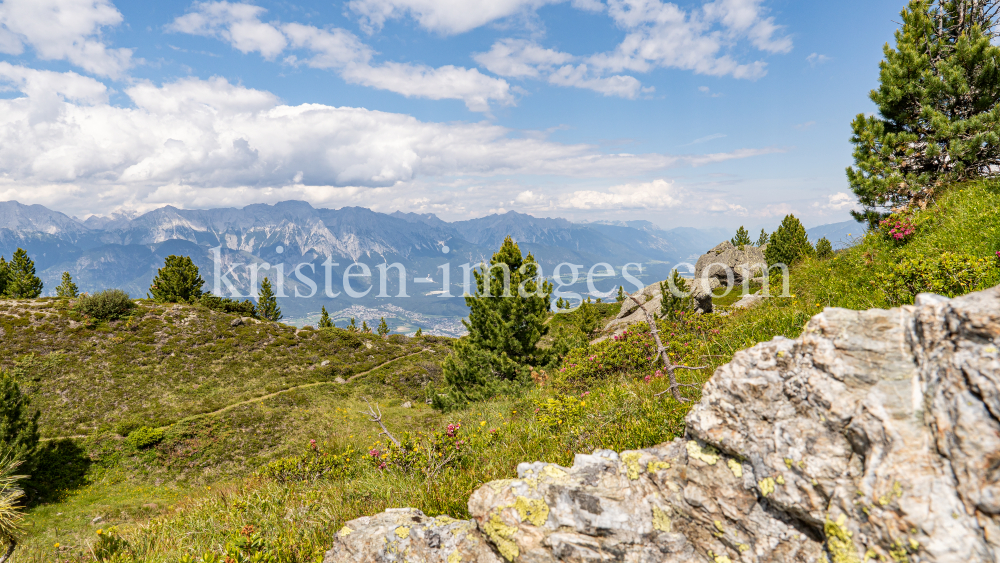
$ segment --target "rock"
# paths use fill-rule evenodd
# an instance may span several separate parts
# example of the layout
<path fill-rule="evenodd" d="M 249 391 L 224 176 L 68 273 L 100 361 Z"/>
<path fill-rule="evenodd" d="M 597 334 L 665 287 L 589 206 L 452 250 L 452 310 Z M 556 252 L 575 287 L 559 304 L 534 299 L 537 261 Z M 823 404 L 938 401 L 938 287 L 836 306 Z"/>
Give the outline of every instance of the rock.
<path fill-rule="evenodd" d="M 239 317 L 235 319 L 230 323 L 230 326 L 235 328 L 236 327 L 244 325 L 245 323 L 242 317 Z"/>
<path fill-rule="evenodd" d="M 687 438 L 644 450 L 577 455 L 571 469 L 540 462 L 518 465 L 518 479 L 490 482 L 472 493 L 468 507 L 478 531 L 506 560 L 530 563 L 563 561 L 696 562 L 831 562 L 895 561 L 957 563 L 1000 560 L 1000 331 L 1000 287 L 952 300 L 921 294 L 915 306 L 862 312 L 830 308 L 813 318 L 796 341 L 780 337 L 736 354 L 732 362 L 718 369 L 686 418 Z M 392 511 L 352 528 L 373 539 L 354 546 L 350 558 L 327 559 L 325 563 L 398 558 L 391 534 Z M 419 536 L 406 561 L 438 561 L 441 554 L 424 550 Z M 466 541 L 473 533 L 463 530 L 440 536 L 442 542 Z M 346 540 L 338 536 L 332 553 L 347 553 Z"/>
<path fill-rule="evenodd" d="M 645 287 L 636 297 L 644 304 L 648 304 L 651 299 L 659 300 L 661 297 L 659 283 L 655 283 Z M 632 315 L 637 312 L 642 315 L 641 311 L 637 311 L 637 306 L 634 301 L 626 297 L 625 301 L 622 303 L 620 311 L 615 319 L 623 319 Z M 649 305 L 649 310 L 652 311 L 660 309 L 657 303 L 654 309 L 653 305 Z"/>
<path fill-rule="evenodd" d="M 325 360 L 321 362 L 320 366 L 323 367 L 324 367 L 330 364 L 330 362 L 329 360 Z"/>
<path fill-rule="evenodd" d="M 738 301 L 732 305 L 733 308 L 742 309 L 747 309 L 757 305 L 765 299 L 763 295 L 759 294 L 748 294 L 750 295 L 745 295 Z"/>
<path fill-rule="evenodd" d="M 348 522 L 336 533 L 334 547 L 325 554 L 323 563 L 391 563 L 416 562 L 439 563 L 502 563 L 473 522 L 441 516 L 432 519 L 416 509 L 390 509 L 372 517 L 364 517 Z"/>
<path fill-rule="evenodd" d="M 401 408 L 412 408 L 412 403 L 409 401 L 407 401 L 401 404 Z"/>
<path fill-rule="evenodd" d="M 103 517 L 101 516 L 97 516 L 91 520 L 91 524 L 94 525 L 98 524 L 103 522 Z"/>
<path fill-rule="evenodd" d="M 741 248 L 737 248 L 729 241 L 725 241 L 699 258 L 696 264 L 692 292 L 692 296 L 698 304 L 699 311 L 707 313 L 712 311 L 711 291 L 717 287 L 730 285 L 729 273 L 732 273 L 732 287 L 744 284 L 744 278 L 757 279 L 766 265 L 766 259 L 762 248 L 745 245 Z"/>
<path fill-rule="evenodd" d="M 341 384 L 345 384 L 348 382 L 342 377 L 339 376 L 334 379 L 335 384 L 336 383 Z"/>

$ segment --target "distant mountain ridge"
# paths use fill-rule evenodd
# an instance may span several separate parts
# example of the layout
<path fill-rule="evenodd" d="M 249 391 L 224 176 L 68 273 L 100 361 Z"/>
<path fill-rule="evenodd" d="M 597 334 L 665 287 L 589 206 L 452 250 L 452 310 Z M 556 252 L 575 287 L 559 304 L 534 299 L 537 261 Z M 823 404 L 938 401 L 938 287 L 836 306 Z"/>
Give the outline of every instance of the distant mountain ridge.
<path fill-rule="evenodd" d="M 243 295 L 250 294 L 250 265 L 271 265 L 270 276 L 276 276 L 275 266 L 284 264 L 284 292 L 290 297 L 278 300 L 288 318 L 303 318 L 325 306 L 333 312 L 356 305 L 373 308 L 390 304 L 425 315 L 465 316 L 467 310 L 461 297 L 463 280 L 461 264 L 476 264 L 489 258 L 507 236 L 512 236 L 525 253 L 531 252 L 550 276 L 557 263 L 567 262 L 583 266 L 583 275 L 592 266 L 605 261 L 619 271 L 626 262 L 642 263 L 643 273 L 632 270 L 645 284 L 664 279 L 675 263 L 693 260 L 731 234 L 721 229 L 702 230 L 689 228 L 661 229 L 648 221 L 573 223 L 564 219 L 540 218 L 514 212 L 449 223 L 432 214 L 402 213 L 385 214 L 358 207 L 335 209 L 315 208 L 304 200 L 250 205 L 243 208 L 183 209 L 167 206 L 142 214 L 123 214 L 79 220 L 42 206 L 0 201 L 0 255 L 10 256 L 17 247 L 25 247 L 35 260 L 48 295 L 53 293 L 63 271 L 70 272 L 83 292 L 117 287 L 143 297 L 167 254 L 189 254 L 201 270 L 208 291 L 216 286 L 214 252 L 219 252 L 221 273 Z M 358 291 L 374 286 L 365 297 L 355 300 L 324 297 L 323 262 L 328 259 L 339 264 L 329 283 L 330 291 L 344 293 L 342 271 L 355 260 L 369 265 L 374 276 L 351 281 Z M 381 297 L 376 266 L 400 263 L 406 268 L 408 299 Z M 319 285 L 316 295 L 308 299 L 292 299 L 297 289 L 304 296 L 311 289 L 292 273 L 299 263 L 313 264 L 301 270 Z M 451 263 L 451 298 L 440 297 L 444 263 Z M 398 295 L 398 279 L 388 275 L 387 294 Z M 624 282 L 618 277 L 601 282 L 609 289 Z M 585 282 L 578 282 L 573 290 L 586 293 Z"/>

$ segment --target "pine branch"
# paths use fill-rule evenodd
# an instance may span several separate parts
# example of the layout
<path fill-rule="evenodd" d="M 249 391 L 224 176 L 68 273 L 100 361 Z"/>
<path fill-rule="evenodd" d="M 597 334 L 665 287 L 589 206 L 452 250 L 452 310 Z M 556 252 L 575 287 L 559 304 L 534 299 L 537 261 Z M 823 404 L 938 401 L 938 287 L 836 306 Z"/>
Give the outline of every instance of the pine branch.
<path fill-rule="evenodd" d="M 693 367 L 676 364 L 671 360 L 667 351 L 660 338 L 658 329 L 655 318 L 636 297 L 636 296 L 625 291 L 625 295 L 633 301 L 644 314 L 650 327 L 651 333 L 657 346 L 657 357 L 662 360 L 665 368 L 667 370 L 670 386 L 667 390 L 656 395 L 657 397 L 669 391 L 678 402 L 682 403 L 689 402 L 679 394 L 679 387 L 698 387 L 698 385 L 686 384 L 679 384 L 676 379 L 676 375 L 675 371 L 678 369 L 691 370 L 698 370 L 707 368 L 709 366 Z"/>

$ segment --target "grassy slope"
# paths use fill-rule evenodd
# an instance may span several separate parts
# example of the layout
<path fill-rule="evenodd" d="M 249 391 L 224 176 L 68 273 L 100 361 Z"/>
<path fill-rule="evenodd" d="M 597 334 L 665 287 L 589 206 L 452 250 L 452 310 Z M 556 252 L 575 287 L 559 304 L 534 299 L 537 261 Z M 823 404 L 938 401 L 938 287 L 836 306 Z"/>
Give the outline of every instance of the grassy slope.
<path fill-rule="evenodd" d="M 654 394 L 665 389 L 663 380 L 641 381 L 653 368 L 616 369 L 613 363 L 621 352 L 617 342 L 606 342 L 579 352 L 566 363 L 595 358 L 601 368 L 583 372 L 587 379 L 536 389 L 517 397 L 502 397 L 447 416 L 434 413 L 418 402 L 418 409 L 387 408 L 387 424 L 395 431 L 430 431 L 450 422 L 461 422 L 473 447 L 467 459 L 429 479 L 418 473 L 379 471 L 365 459 L 358 462 L 347 479 L 292 483 L 243 476 L 265 460 L 300 449 L 311 437 L 339 448 L 349 444 L 363 450 L 377 444 L 376 429 L 357 413 L 360 393 L 378 393 L 389 406 L 420 394 L 419 382 L 438 373 L 434 367 L 445 353 L 446 344 L 439 344 L 437 353 L 405 359 L 342 386 L 330 385 L 303 389 L 174 427 L 173 434 L 152 451 L 122 456 L 114 438 L 101 433 L 77 444 L 91 451 L 119 451 L 102 465 L 100 454 L 80 487 L 63 494 L 60 502 L 42 505 L 31 511 L 32 531 L 19 554 L 22 561 L 46 561 L 56 554 L 54 543 L 61 542 L 60 559 L 88 560 L 87 545 L 95 543 L 94 528 L 86 523 L 98 513 L 117 525 L 142 560 L 175 561 L 184 552 L 218 551 L 248 524 L 265 531 L 269 547 L 287 561 L 315 561 L 329 545 L 333 533 L 346 520 L 393 506 L 416 506 L 431 514 L 465 515 L 468 494 L 486 480 L 511 477 L 518 461 L 541 459 L 568 464 L 574 452 L 588 452 L 597 447 L 620 449 L 646 447 L 680 434 L 688 406 Z M 885 296 L 870 282 L 902 257 L 932 256 L 948 250 L 989 257 L 1000 248 L 1000 211 L 995 204 L 1000 193 L 996 184 L 975 184 L 943 194 L 938 205 L 920 215 L 918 235 L 901 247 L 871 235 L 829 261 L 807 260 L 792 271 L 792 298 L 770 300 L 753 309 L 662 324 L 661 329 L 676 359 L 688 364 L 709 365 L 705 371 L 681 373 L 683 381 L 702 382 L 737 351 L 778 335 L 797 337 L 807 319 L 829 305 L 859 309 L 886 306 Z M 153 366 L 145 377 L 188 377 L 188 391 L 172 391 L 189 402 L 181 404 L 121 393 L 118 400 L 157 412 L 158 420 L 170 421 L 190 408 L 205 410 L 272 389 L 334 377 L 311 366 L 328 355 L 339 373 L 359 373 L 377 361 L 355 351 L 351 364 L 351 349 L 332 336 L 328 342 L 314 334 L 294 336 L 291 328 L 248 327 L 234 332 L 222 318 L 204 336 L 223 334 L 221 342 L 204 346 L 202 361 L 193 355 L 154 375 Z M 93 384 L 83 373 L 106 373 L 92 367 L 111 360 L 91 352 L 88 360 L 76 347 L 47 345 L 46 353 L 64 349 L 58 369 L 85 388 Z M 108 426 L 124 412 L 114 400 L 91 404 L 117 406 L 93 411 L 71 406 L 75 424 Z M 387 359 L 426 345 L 404 340 L 392 343 L 373 341 Z M 122 337 L 114 329 L 105 334 L 92 331 L 82 350 L 97 350 L 102 338 Z M 549 399 L 577 406 L 576 414 L 544 408 Z M 47 433 L 68 428 L 59 413 L 46 423 Z M 20 351 L 0 357 L 6 366 L 18 354 L 37 349 L 27 340 Z M 194 381 L 211 380 L 218 390 L 193 389 Z M 179 345 L 174 354 L 198 354 L 199 346 Z M 218 350 L 234 350 L 225 361 L 215 363 Z M 560 315 L 549 324 L 572 323 L 571 315 Z M 153 335 L 163 321 L 149 318 Z M 167 342 L 185 334 L 167 332 Z M 698 393 L 691 389 L 684 394 L 696 401 Z M 197 371 L 202 380 L 183 375 Z M 78 371 L 65 367 L 76 360 Z"/>

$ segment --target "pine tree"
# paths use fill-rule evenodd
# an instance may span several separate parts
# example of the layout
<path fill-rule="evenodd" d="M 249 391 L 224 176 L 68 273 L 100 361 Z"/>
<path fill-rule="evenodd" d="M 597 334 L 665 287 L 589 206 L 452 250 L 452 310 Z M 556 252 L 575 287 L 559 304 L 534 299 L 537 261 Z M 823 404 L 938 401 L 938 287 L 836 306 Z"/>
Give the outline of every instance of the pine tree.
<path fill-rule="evenodd" d="M 74 298 L 78 296 L 78 288 L 73 281 L 69 272 L 63 272 L 61 283 L 56 289 L 57 296 L 61 298 Z"/>
<path fill-rule="evenodd" d="M 626 299 L 626 295 L 625 297 L 623 286 L 619 286 L 616 300 L 617 300 L 618 303 L 623 303 Z"/>
<path fill-rule="evenodd" d="M 742 249 L 746 245 L 750 245 L 752 241 L 751 240 L 748 231 L 743 227 L 745 226 L 740 226 L 737 232 L 735 237 L 731 239 L 731 243 L 738 248 Z"/>
<path fill-rule="evenodd" d="M 384 317 L 382 317 L 379 324 L 377 328 L 377 333 L 380 337 L 384 337 L 388 335 L 390 331 L 389 327 L 388 327 Z"/>
<path fill-rule="evenodd" d="M 435 407 L 444 410 L 460 407 L 469 401 L 489 397 L 511 386 L 506 382 L 527 381 L 528 373 L 527 367 L 542 363 L 547 357 L 537 350 L 537 343 L 547 332 L 546 319 L 551 303 L 552 283 L 538 280 L 538 265 L 533 256 L 523 257 L 519 246 L 508 236 L 500 248 L 492 257 L 489 264 L 474 271 L 477 288 L 476 294 L 464 299 L 470 308 L 469 321 L 463 321 L 470 334 L 459 341 L 443 365 L 446 393 L 435 393 L 432 397 Z"/>
<path fill-rule="evenodd" d="M 43 283 L 35 274 L 35 264 L 24 249 L 18 248 L 7 267 L 5 295 L 10 298 L 19 299 L 33 299 L 39 297 L 43 289 Z"/>
<path fill-rule="evenodd" d="M 771 235 L 769 244 L 764 254 L 768 264 L 782 264 L 791 265 L 800 259 L 813 254 L 815 252 L 800 221 L 790 214 L 785 217 L 777 230 Z"/>
<path fill-rule="evenodd" d="M 363 321 L 361 329 L 361 332 L 366 334 L 371 332 L 371 330 L 368 326 L 366 322 L 367 321 Z"/>
<path fill-rule="evenodd" d="M 883 215 L 885 209 L 914 204 L 923 207 L 932 197 L 938 186 L 956 181 L 995 175 L 1000 165 L 1000 47 L 991 44 L 996 17 L 995 2 L 942 0 L 936 1 L 912 0 L 902 14 L 902 28 L 895 33 L 896 48 L 885 45 L 885 59 L 880 64 L 880 85 L 869 96 L 879 109 L 879 115 L 870 117 L 860 114 L 852 122 L 855 166 L 847 169 L 848 180 L 865 211 L 853 213 L 857 220 L 867 219 L 870 225 Z"/>
<path fill-rule="evenodd" d="M 356 319 L 353 317 L 351 317 L 349 326 L 347 328 L 348 331 L 353 332 L 357 332 L 358 329 L 356 323 Z"/>
<path fill-rule="evenodd" d="M 577 318 L 577 326 L 583 334 L 589 337 L 600 327 L 600 316 L 588 298 L 586 302 L 582 303 L 576 312 Z"/>
<path fill-rule="evenodd" d="M 321 308 L 321 317 L 319 323 L 319 328 L 331 328 L 334 326 L 327 311 L 323 305 Z"/>
<path fill-rule="evenodd" d="M 817 258 L 822 259 L 826 259 L 832 257 L 834 253 L 831 242 L 827 238 L 823 237 L 818 240 L 816 246 L 816 254 Z"/>
<path fill-rule="evenodd" d="M 675 295 L 667 282 L 660 282 L 661 300 L 660 317 L 671 320 L 676 320 L 680 317 L 682 312 L 686 311 L 692 308 L 692 300 L 689 295 L 687 297 Z M 672 281 L 678 292 L 684 293 L 688 293 L 687 282 L 681 276 L 676 267 L 671 274 Z"/>
<path fill-rule="evenodd" d="M 422 329 L 423 328 L 418 328 L 418 329 L 414 335 L 414 338 L 419 338 L 423 336 Z"/>
<path fill-rule="evenodd" d="M 559 311 L 564 309 L 567 308 L 567 304 L 565 300 L 561 297 L 559 297 L 556 302 L 556 310 Z"/>
<path fill-rule="evenodd" d="M 265 277 L 262 282 L 256 309 L 259 316 L 262 320 L 277 322 L 282 318 L 281 310 L 278 308 L 276 298 L 269 278 Z"/>
<path fill-rule="evenodd" d="M 768 244 L 770 239 L 769 235 L 764 228 L 762 229 L 756 245 L 758 248 L 762 248 Z"/>
<path fill-rule="evenodd" d="M 39 441 L 38 423 L 41 411 L 30 409 L 30 400 L 20 389 L 15 376 L 8 372 L 0 370 L 0 450 L 23 462 L 22 470 L 30 474 L 35 467 Z"/>
<path fill-rule="evenodd" d="M 155 300 L 159 302 L 192 302 L 202 295 L 202 287 L 205 283 L 199 274 L 199 270 L 189 256 L 170 255 L 166 257 L 164 267 L 159 269 L 150 288 L 150 292 Z"/>
<path fill-rule="evenodd" d="M 3 256 L 0 256 L 0 298 L 4 297 L 5 294 L 9 276 L 9 265 Z"/>

